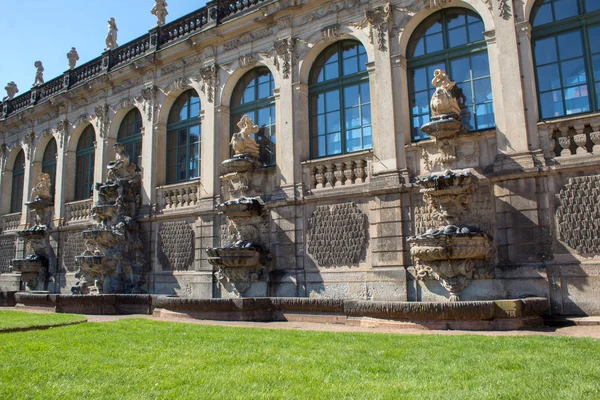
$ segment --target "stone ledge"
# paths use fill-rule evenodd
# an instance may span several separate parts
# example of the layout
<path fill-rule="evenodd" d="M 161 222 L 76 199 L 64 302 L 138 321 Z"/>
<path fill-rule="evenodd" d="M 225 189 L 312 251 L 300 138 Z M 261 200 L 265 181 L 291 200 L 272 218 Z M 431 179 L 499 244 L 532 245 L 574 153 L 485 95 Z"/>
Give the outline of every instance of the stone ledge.
<path fill-rule="evenodd" d="M 15 294 L 18 292 L 14 291 L 0 291 L 0 306 L 6 306 L 10 307 L 16 305 Z"/>

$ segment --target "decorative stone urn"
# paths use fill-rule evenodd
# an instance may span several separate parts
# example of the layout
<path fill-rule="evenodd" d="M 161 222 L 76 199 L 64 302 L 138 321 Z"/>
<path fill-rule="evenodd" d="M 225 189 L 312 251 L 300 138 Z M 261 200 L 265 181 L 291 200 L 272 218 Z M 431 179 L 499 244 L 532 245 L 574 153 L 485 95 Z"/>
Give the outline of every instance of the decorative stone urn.
<path fill-rule="evenodd" d="M 53 204 L 51 192 L 51 185 L 50 176 L 44 172 L 38 175 L 36 184 L 33 189 L 30 201 L 25 203 L 34 216 L 34 225 L 27 229 L 18 231 L 17 235 L 24 240 L 27 254 L 24 258 L 11 260 L 11 271 L 17 273 L 21 273 L 21 279 L 27 291 L 42 291 L 47 290 L 47 280 L 49 261 L 52 251 L 49 239 L 48 230 L 52 217 L 52 210 Z"/>
<path fill-rule="evenodd" d="M 139 230 L 136 218 L 140 204 L 141 176 L 140 171 L 136 164 L 130 162 L 129 157 L 122 144 L 117 143 L 114 147 L 116 154 L 115 160 L 108 164 L 108 178 L 106 182 L 96 184 L 97 200 L 92 208 L 92 215 L 96 222 L 95 226 L 82 232 L 86 245 L 85 253 L 75 258 L 79 269 L 75 276 L 80 280 L 71 290 L 73 294 L 134 294 L 143 292 L 142 286 L 145 282 L 146 262 L 143 250 L 143 245 L 139 237 Z"/>
<path fill-rule="evenodd" d="M 469 213 L 475 184 L 473 174 L 469 171 L 455 172 L 449 169 L 441 173 L 435 173 L 416 179 L 415 184 L 419 187 L 428 208 L 435 218 L 448 224 L 435 229 L 430 229 L 423 233 L 408 238 L 415 267 L 417 278 L 421 280 L 429 276 L 439 281 L 448 292 L 450 301 L 458 301 L 460 293 L 469 286 L 478 264 L 489 262 L 495 254 L 491 236 L 476 227 L 464 225 L 465 217 Z M 457 135 L 464 130 L 460 116 L 460 107 L 450 91 L 455 85 L 442 70 L 436 70 L 432 84 L 437 88 L 431 101 L 432 121 L 420 128 L 435 139 L 438 144 L 438 165 L 444 165 L 455 162 L 454 142 Z"/>
<path fill-rule="evenodd" d="M 265 221 L 263 210 L 263 203 L 259 196 L 249 196 L 250 192 L 254 192 L 252 187 L 255 180 L 255 171 L 263 166 L 259 159 L 259 148 L 252 136 L 258 132 L 258 128 L 248 116 L 243 116 L 238 125 L 241 130 L 232 136 L 231 144 L 234 154 L 233 158 L 223 161 L 221 178 L 223 189 L 223 195 L 227 200 L 219 204 L 215 207 L 226 219 L 223 232 L 223 248 L 207 248 L 208 261 L 217 268 L 214 276 L 220 283 L 227 297 L 242 297 L 246 295 L 257 297 L 267 296 L 268 278 L 270 267 L 270 258 L 261 229 Z"/>

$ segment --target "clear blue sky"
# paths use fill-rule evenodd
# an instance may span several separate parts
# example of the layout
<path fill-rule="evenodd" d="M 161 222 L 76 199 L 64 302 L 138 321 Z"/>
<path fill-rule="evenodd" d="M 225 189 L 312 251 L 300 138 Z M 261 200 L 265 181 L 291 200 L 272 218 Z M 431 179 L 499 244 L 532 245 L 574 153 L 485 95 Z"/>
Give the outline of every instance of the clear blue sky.
<path fill-rule="evenodd" d="M 0 99 L 6 95 L 4 88 L 9 81 L 13 81 L 18 85 L 20 94 L 30 89 L 34 81 L 36 70 L 33 63 L 39 59 L 44 65 L 45 82 L 64 73 L 68 68 L 68 61 L 65 55 L 75 46 L 80 57 L 78 66 L 100 55 L 104 49 L 107 30 L 107 20 L 111 17 L 115 18 L 118 28 L 118 44 L 123 44 L 148 32 L 156 23 L 156 17 L 149 12 L 154 5 L 154 0 L 0 0 L 0 30 L 2 38 L 0 45 Z M 206 0 L 167 0 L 169 5 L 168 10 L 167 23 L 199 8 L 205 5 Z"/>

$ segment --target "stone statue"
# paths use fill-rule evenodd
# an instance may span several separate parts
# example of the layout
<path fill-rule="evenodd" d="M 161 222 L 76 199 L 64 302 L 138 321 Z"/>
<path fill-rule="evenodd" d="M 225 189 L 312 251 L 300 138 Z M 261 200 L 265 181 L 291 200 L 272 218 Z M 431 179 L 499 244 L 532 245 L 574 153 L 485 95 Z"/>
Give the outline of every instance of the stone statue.
<path fill-rule="evenodd" d="M 78 60 L 79 60 L 79 57 L 75 47 L 72 47 L 70 51 L 67 53 L 67 57 L 69 62 L 69 67 L 70 69 L 74 69 Z"/>
<path fill-rule="evenodd" d="M 14 97 L 19 91 L 17 86 L 15 82 L 13 80 L 6 85 L 5 89 L 7 93 L 8 97 L 6 98 L 10 99 L 14 98 Z"/>
<path fill-rule="evenodd" d="M 52 198 L 51 191 L 50 193 L 51 184 L 50 175 L 46 173 L 40 173 L 38 176 L 36 186 L 32 189 L 31 198 L 31 202 L 38 200 L 48 200 Z"/>
<path fill-rule="evenodd" d="M 431 84 L 437 88 L 433 95 L 430 104 L 432 113 L 432 117 L 441 119 L 448 118 L 460 119 L 460 114 L 461 110 L 456 99 L 452 95 L 451 90 L 455 87 L 455 82 L 451 81 L 447 75 L 443 70 L 438 69 L 434 71 L 434 77 Z"/>
<path fill-rule="evenodd" d="M 35 81 L 33 86 L 35 87 L 44 84 L 44 80 L 43 75 L 44 69 L 41 61 L 36 61 L 34 64 L 37 70 L 36 69 Z"/>
<path fill-rule="evenodd" d="M 253 125 L 252 120 L 245 114 L 238 123 L 237 125 L 240 129 L 240 132 L 234 133 L 230 143 L 233 149 L 235 157 L 246 155 L 255 158 L 259 158 L 259 146 L 253 138 L 252 135 L 257 133 L 259 129 L 258 125 Z"/>
<path fill-rule="evenodd" d="M 155 0 L 155 4 L 151 11 L 151 13 L 157 17 L 157 25 L 160 26 L 164 25 L 166 20 L 166 16 L 168 15 L 167 7 L 168 5 L 166 1 L 164 0 Z"/>
<path fill-rule="evenodd" d="M 124 144 L 119 143 L 115 143 L 113 147 L 115 151 L 115 160 L 109 163 L 107 167 L 108 171 L 108 179 L 114 181 L 117 179 L 132 179 L 136 176 L 137 170 L 137 165 L 130 162 L 129 154 L 125 150 Z"/>
<path fill-rule="evenodd" d="M 106 46 L 105 50 L 112 50 L 117 48 L 118 46 L 117 42 L 118 30 L 116 23 L 114 18 L 111 17 L 108 21 L 108 31 L 107 36 L 105 42 L 106 42 Z"/>

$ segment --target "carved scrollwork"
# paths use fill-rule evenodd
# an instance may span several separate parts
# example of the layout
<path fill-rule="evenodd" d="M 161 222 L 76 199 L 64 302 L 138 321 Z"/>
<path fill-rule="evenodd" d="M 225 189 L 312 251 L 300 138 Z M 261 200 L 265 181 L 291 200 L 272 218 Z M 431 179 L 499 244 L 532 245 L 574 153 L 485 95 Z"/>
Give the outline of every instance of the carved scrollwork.
<path fill-rule="evenodd" d="M 364 18 L 355 25 L 357 27 L 362 29 L 369 25 L 369 38 L 371 44 L 375 44 L 375 36 L 377 39 L 377 49 L 380 51 L 387 51 L 387 44 L 386 33 L 388 29 L 392 14 L 392 7 L 390 3 L 387 3 L 386 5 L 378 7 L 372 10 L 365 10 Z"/>
<path fill-rule="evenodd" d="M 207 98 L 208 102 L 213 103 L 216 96 L 217 89 L 218 85 L 218 72 L 219 66 L 216 64 L 211 65 L 211 66 L 204 68 L 200 71 L 200 75 L 203 82 L 204 83 L 203 90 Z"/>

